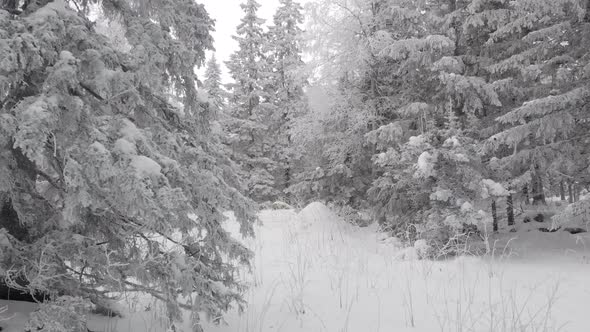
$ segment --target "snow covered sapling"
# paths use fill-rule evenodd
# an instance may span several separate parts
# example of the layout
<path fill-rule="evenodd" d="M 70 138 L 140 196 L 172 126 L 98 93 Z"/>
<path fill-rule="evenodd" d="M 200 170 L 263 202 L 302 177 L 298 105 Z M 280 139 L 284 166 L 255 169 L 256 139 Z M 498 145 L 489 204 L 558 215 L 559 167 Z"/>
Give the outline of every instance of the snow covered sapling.
<path fill-rule="evenodd" d="M 216 113 L 221 112 L 225 106 L 227 97 L 227 92 L 222 88 L 221 77 L 221 69 L 214 53 L 210 58 L 207 62 L 205 75 L 205 79 L 203 81 L 203 87 L 207 93 L 208 97 L 208 100 L 212 107 L 214 107 Z"/>
<path fill-rule="evenodd" d="M 383 223 L 393 228 L 395 234 L 412 242 L 419 238 L 426 239 L 438 255 L 441 250 L 447 254 L 452 253 L 467 240 L 470 235 L 478 234 L 491 220 L 489 208 L 492 199 L 504 196 L 508 193 L 501 185 L 485 177 L 486 172 L 478 154 L 478 142 L 468 137 L 455 135 L 443 140 L 431 133 L 412 137 L 398 151 L 391 149 L 376 156 L 375 163 L 385 171 L 369 191 L 370 197 L 376 204 L 378 216 L 382 215 Z"/>
<path fill-rule="evenodd" d="M 69 332 L 88 332 L 87 323 L 87 318 L 94 306 L 87 301 L 81 298 L 77 298 L 68 296 L 63 296 L 51 301 L 40 304 L 39 308 L 30 314 L 30 318 L 25 327 L 25 331 L 56 332 L 68 331 Z"/>

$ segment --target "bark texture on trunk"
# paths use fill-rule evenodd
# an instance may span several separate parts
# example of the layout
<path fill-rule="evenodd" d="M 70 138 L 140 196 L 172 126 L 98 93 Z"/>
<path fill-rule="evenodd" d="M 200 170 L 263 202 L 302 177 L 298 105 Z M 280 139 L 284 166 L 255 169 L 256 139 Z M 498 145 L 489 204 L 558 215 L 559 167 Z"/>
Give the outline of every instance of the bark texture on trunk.
<path fill-rule="evenodd" d="M 540 174 L 538 174 L 538 172 L 533 173 L 532 186 L 533 205 L 535 205 L 546 204 L 544 191 L 542 178 Z"/>
<path fill-rule="evenodd" d="M 529 188 L 528 184 L 523 187 L 523 193 L 526 206 L 527 205 L 531 204 L 530 203 Z"/>
<path fill-rule="evenodd" d="M 514 225 L 514 216 L 513 201 L 512 194 L 509 194 L 506 199 L 507 201 L 507 214 L 508 226 L 510 226 Z"/>
<path fill-rule="evenodd" d="M 494 199 L 491 204 L 492 213 L 493 223 L 493 231 L 496 232 L 498 231 L 498 222 L 497 215 L 496 202 Z"/>

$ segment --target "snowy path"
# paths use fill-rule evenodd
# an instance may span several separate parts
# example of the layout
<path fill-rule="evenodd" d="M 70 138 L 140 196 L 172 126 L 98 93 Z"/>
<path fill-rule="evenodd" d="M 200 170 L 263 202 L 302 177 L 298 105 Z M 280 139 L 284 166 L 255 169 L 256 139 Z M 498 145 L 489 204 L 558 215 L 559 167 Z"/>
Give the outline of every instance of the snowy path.
<path fill-rule="evenodd" d="M 258 237 L 247 244 L 256 251 L 255 274 L 249 278 L 253 286 L 246 297 L 251 306 L 241 315 L 234 313 L 227 316 L 227 326 L 211 326 L 206 330 L 211 332 L 296 331 L 361 332 L 400 331 L 587 331 L 590 324 L 587 306 L 590 301 L 590 265 L 586 253 L 558 248 L 535 256 L 506 259 L 487 260 L 475 258 L 463 258 L 442 262 L 400 259 L 400 251 L 395 245 L 381 242 L 375 229 L 352 227 L 339 220 L 322 205 L 314 203 L 298 214 L 292 211 L 265 211 L 260 215 L 265 225 L 258 228 Z M 529 238 L 528 249 L 521 247 L 521 254 L 533 252 L 531 247 L 539 242 Z"/>
<path fill-rule="evenodd" d="M 226 317 L 226 324 L 206 326 L 205 332 L 259 332 L 268 331 L 297 332 L 474 331 L 559 331 L 586 332 L 590 323 L 588 308 L 590 301 L 590 256 L 585 244 L 590 248 L 590 237 L 575 239 L 566 233 L 543 233 L 536 231 L 517 235 L 527 241 L 514 240 L 510 246 L 518 251 L 510 258 L 502 257 L 495 259 L 465 258 L 436 262 L 412 259 L 411 251 L 399 249 L 394 242 L 384 242 L 374 227 L 358 228 L 342 222 L 323 205 L 315 202 L 298 213 L 284 210 L 261 212 L 262 225 L 256 226 L 257 238 L 243 240 L 256 254 L 253 274 L 244 271 L 243 278 L 252 286 L 245 296 L 249 305 L 244 313 L 230 312 Z M 108 320 L 94 316 L 89 327 L 94 331 L 117 332 L 165 332 L 162 310 L 145 299 L 127 299 L 134 314 L 123 319 Z M 7 322 L 1 322 L 5 332 L 22 332 L 22 325 L 32 305 L 0 302 L 0 307 L 9 303 L 8 312 L 0 316 L 15 315 Z M 230 221 L 226 227 L 237 236 L 237 223 Z"/>

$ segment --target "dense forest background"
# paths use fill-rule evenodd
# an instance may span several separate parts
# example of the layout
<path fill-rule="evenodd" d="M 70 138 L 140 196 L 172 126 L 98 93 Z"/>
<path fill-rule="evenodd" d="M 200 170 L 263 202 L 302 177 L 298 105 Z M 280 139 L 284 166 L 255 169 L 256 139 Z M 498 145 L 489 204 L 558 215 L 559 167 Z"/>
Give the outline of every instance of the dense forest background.
<path fill-rule="evenodd" d="M 587 145 L 588 14 L 586 1 L 319 1 L 308 5 L 309 16 L 306 33 L 295 28 L 301 23 L 301 7 L 285 0 L 267 32 L 255 12 L 259 6 L 254 0 L 243 5 L 245 16 L 236 34 L 241 48 L 227 65 L 234 80 L 223 108 L 232 119 L 224 121 L 232 138 L 227 143 L 244 173 L 248 195 L 260 203 L 282 200 L 295 205 L 320 200 L 328 202 L 359 224 L 375 218 L 398 235 L 412 228 L 413 237 L 440 238 L 444 242 L 458 230 L 493 217 L 500 203 L 508 223 L 514 223 L 514 206 L 546 204 L 546 196 L 557 196 L 574 204 L 555 218 L 557 224 L 583 217 L 586 202 L 579 202 L 580 192 L 587 187 L 588 156 Z M 302 63 L 302 44 L 306 45 L 310 60 Z M 282 19 L 287 32 L 276 38 Z M 209 89 L 211 95 L 220 95 L 216 88 Z"/>

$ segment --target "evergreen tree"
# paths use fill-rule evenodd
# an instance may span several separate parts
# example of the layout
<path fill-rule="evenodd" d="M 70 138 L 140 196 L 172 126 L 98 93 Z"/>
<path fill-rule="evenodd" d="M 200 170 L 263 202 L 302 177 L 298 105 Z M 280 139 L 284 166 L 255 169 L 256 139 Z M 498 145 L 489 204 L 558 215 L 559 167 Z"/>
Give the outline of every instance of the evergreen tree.
<path fill-rule="evenodd" d="M 527 187 L 532 194 L 534 204 L 543 203 L 547 184 L 553 179 L 560 181 L 582 179 L 587 168 L 588 144 L 587 108 L 589 97 L 587 86 L 589 59 L 586 50 L 590 42 L 590 24 L 587 13 L 587 3 L 578 1 L 523 1 L 514 2 L 509 4 L 510 22 L 499 28 L 490 36 L 488 43 L 494 45 L 510 43 L 518 46 L 510 49 L 501 60 L 488 66 L 492 79 L 502 83 L 509 81 L 512 89 L 519 92 L 520 96 L 497 120 L 500 130 L 486 141 L 486 147 L 500 158 L 501 165 L 513 174 L 513 182 Z"/>
<path fill-rule="evenodd" d="M 112 292 L 144 292 L 166 303 L 171 328 L 181 317 L 181 308 L 192 310 L 195 330 L 200 330 L 198 313 L 203 312 L 216 319 L 235 302 L 242 306 L 241 285 L 236 278 L 236 263 L 248 263 L 251 253 L 221 227 L 225 209 L 234 210 L 245 234 L 252 234 L 252 204 L 230 184 L 237 182 L 231 165 L 211 136 L 209 106 L 198 97 L 194 68 L 202 65 L 205 51 L 212 48 L 211 32 L 213 24 L 203 6 L 187 0 L 164 0 L 141 2 L 110 0 L 100 2 L 102 12 L 125 27 L 124 39 L 130 48 L 123 53 L 106 37 L 97 33 L 85 14 L 91 10 L 75 11 L 62 0 L 26 2 L 26 9 L 17 2 L 2 2 L 0 13 L 0 187 L 1 218 L 0 231 L 0 272 L 10 287 L 31 291 L 40 290 L 56 295 L 69 295 L 104 305 Z"/>
<path fill-rule="evenodd" d="M 238 43 L 238 50 L 232 54 L 227 64 L 230 73 L 235 82 L 230 85 L 233 98 L 232 99 L 235 105 L 235 113 L 242 118 L 247 118 L 255 114 L 255 108 L 260 105 L 262 93 L 261 82 L 263 68 L 262 63 L 263 58 L 262 47 L 264 40 L 263 23 L 265 21 L 256 15 L 261 5 L 255 0 L 247 0 L 246 3 L 240 5 L 244 13 L 241 23 L 237 26 L 236 33 L 233 37 Z"/>
<path fill-rule="evenodd" d="M 265 38 L 262 25 L 265 22 L 256 15 L 260 5 L 254 0 L 248 0 L 240 6 L 244 12 L 244 16 L 238 26 L 234 39 L 238 41 L 238 50 L 232 54 L 227 66 L 234 81 L 229 87 L 231 93 L 230 104 L 230 109 L 233 119 L 227 125 L 232 137 L 230 142 L 235 160 L 242 167 L 243 175 L 247 180 L 249 196 L 258 201 L 268 201 L 280 196 L 280 192 L 276 188 L 273 173 L 277 167 L 272 156 L 270 147 L 274 144 L 272 128 L 268 128 L 267 121 L 272 115 L 272 106 L 265 101 L 264 81 L 268 76 L 265 71 L 263 48 Z"/>
<path fill-rule="evenodd" d="M 377 56 L 389 60 L 389 67 L 394 69 L 390 79 L 398 89 L 390 97 L 399 106 L 384 116 L 385 124 L 367 134 L 371 143 L 375 145 L 378 153 L 375 158 L 379 176 L 368 191 L 369 197 L 375 206 L 375 213 L 383 223 L 405 235 L 409 226 L 419 235 L 433 241 L 437 245 L 446 247 L 455 236 L 469 227 L 465 224 L 478 224 L 482 226 L 493 218 L 475 212 L 478 206 L 490 207 L 489 199 L 495 196 L 503 196 L 507 193 L 500 185 L 491 180 L 478 152 L 480 122 L 492 109 L 500 107 L 501 103 L 493 85 L 487 82 L 479 70 L 481 49 L 479 36 L 469 35 L 462 23 L 469 20 L 469 2 L 439 1 L 431 3 L 427 9 L 404 4 L 405 11 L 396 11 L 406 19 L 407 27 L 400 30 L 394 26 L 385 31 L 395 37 Z"/>
<path fill-rule="evenodd" d="M 217 61 L 215 54 L 213 53 L 206 66 L 205 78 L 203 81 L 203 86 L 206 92 L 208 93 L 209 101 L 216 110 L 222 110 L 224 106 L 227 93 L 223 90 L 221 80 L 221 69 Z"/>
<path fill-rule="evenodd" d="M 291 148 L 292 142 L 291 133 L 293 120 L 306 112 L 306 103 L 303 90 L 306 81 L 304 63 L 302 59 L 302 52 L 303 32 L 300 26 L 303 22 L 302 6 L 293 0 L 279 0 L 280 4 L 273 18 L 273 25 L 269 27 L 266 40 L 266 71 L 269 75 L 269 79 L 265 83 L 266 99 L 274 108 L 274 115 L 267 124 L 277 133 L 277 139 L 273 149 L 273 157 L 280 167 L 276 182 L 278 188 L 286 189 L 291 183 L 294 154 Z"/>

